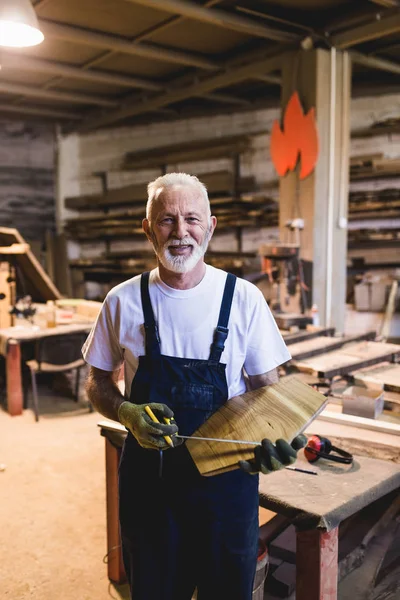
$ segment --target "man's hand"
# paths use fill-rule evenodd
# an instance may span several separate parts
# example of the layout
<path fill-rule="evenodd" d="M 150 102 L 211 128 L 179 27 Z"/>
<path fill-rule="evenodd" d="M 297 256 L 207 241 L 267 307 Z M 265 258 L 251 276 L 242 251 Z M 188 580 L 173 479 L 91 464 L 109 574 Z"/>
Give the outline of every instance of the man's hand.
<path fill-rule="evenodd" d="M 132 434 L 143 448 L 150 449 L 166 449 L 170 447 L 163 436 L 172 436 L 178 432 L 178 428 L 175 423 L 167 424 L 164 423 L 164 418 L 173 419 L 173 411 L 166 405 L 158 403 L 153 403 L 137 405 L 127 401 L 123 401 L 118 410 L 118 416 L 119 420 Z M 145 406 L 149 406 L 161 423 L 154 423 L 145 411 Z M 173 437 L 174 446 L 179 444 L 182 441 Z"/>
<path fill-rule="evenodd" d="M 268 438 L 262 439 L 261 446 L 256 447 L 254 453 L 254 459 L 249 461 L 243 460 L 239 461 L 239 467 L 246 472 L 252 474 L 261 473 L 265 474 L 282 469 L 286 466 L 294 463 L 297 458 L 297 452 L 307 444 L 307 438 L 303 435 L 298 435 L 289 445 L 284 439 L 278 439 L 274 445 Z"/>

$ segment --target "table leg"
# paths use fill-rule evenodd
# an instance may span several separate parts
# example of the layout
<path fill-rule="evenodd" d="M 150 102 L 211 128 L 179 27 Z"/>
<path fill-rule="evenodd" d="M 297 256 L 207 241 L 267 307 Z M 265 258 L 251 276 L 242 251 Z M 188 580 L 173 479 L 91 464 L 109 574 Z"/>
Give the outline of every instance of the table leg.
<path fill-rule="evenodd" d="M 6 360 L 7 397 L 7 408 L 10 415 L 13 416 L 21 415 L 23 411 L 23 393 L 21 367 L 21 355 L 20 346 L 18 342 L 14 340 L 9 340 L 7 347 Z"/>
<path fill-rule="evenodd" d="M 120 450 L 114 446 L 107 438 L 106 440 L 106 494 L 107 516 L 107 552 L 108 578 L 115 583 L 123 583 L 126 579 L 122 558 L 119 524 L 118 487 L 118 467 L 120 455 Z"/>
<path fill-rule="evenodd" d="M 338 568 L 338 527 L 328 532 L 316 529 L 303 531 L 297 531 L 296 550 L 296 600 L 337 600 Z"/>

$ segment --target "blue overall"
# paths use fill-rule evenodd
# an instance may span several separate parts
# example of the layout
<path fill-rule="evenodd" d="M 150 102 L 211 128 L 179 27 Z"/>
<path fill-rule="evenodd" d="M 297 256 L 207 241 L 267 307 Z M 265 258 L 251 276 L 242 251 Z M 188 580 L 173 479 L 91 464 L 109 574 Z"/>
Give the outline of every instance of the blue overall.
<path fill-rule="evenodd" d="M 124 563 L 131 589 L 132 600 L 190 600 L 197 586 L 199 600 L 251 600 L 257 560 L 258 530 L 258 477 L 236 470 L 210 477 L 201 477 L 184 444 L 163 452 L 162 476 L 160 476 L 160 453 L 156 450 L 143 449 L 129 432 L 121 456 L 119 476 L 121 534 Z M 190 435 L 227 401 L 228 391 L 225 373 L 226 365 L 220 362 L 228 332 L 227 327 L 236 279 L 232 274 L 227 277 L 218 323 L 208 360 L 172 357 L 161 354 L 158 333 L 148 291 L 149 273 L 144 273 L 141 279 L 141 291 L 145 325 L 145 340 L 146 354 L 139 357 L 139 365 L 132 384 L 130 401 L 136 403 L 161 402 L 173 409 L 180 435 Z"/>

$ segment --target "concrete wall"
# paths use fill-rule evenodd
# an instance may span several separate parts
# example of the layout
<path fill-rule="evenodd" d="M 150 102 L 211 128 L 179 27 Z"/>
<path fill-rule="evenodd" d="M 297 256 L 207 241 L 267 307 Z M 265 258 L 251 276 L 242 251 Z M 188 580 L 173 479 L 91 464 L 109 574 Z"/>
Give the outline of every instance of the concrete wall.
<path fill-rule="evenodd" d="M 55 154 L 56 148 L 54 128 L 40 124 L 11 121 L 0 121 L 0 226 L 17 228 L 27 241 L 43 245 L 46 229 L 54 232 L 56 203 L 55 196 Z"/>

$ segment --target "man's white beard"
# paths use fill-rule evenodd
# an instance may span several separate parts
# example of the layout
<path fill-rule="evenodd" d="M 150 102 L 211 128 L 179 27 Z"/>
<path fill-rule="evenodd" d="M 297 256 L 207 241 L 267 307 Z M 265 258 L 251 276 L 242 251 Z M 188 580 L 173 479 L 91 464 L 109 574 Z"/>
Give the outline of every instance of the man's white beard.
<path fill-rule="evenodd" d="M 177 273 L 186 273 L 193 269 L 206 252 L 211 235 L 211 228 L 209 228 L 205 234 L 203 242 L 199 245 L 194 239 L 188 236 L 181 240 L 177 240 L 166 242 L 160 249 L 153 235 L 153 246 L 160 263 L 168 270 Z M 188 245 L 192 245 L 192 253 L 188 256 L 180 255 L 176 256 L 171 253 L 169 249 L 171 245 L 175 246 Z"/>

